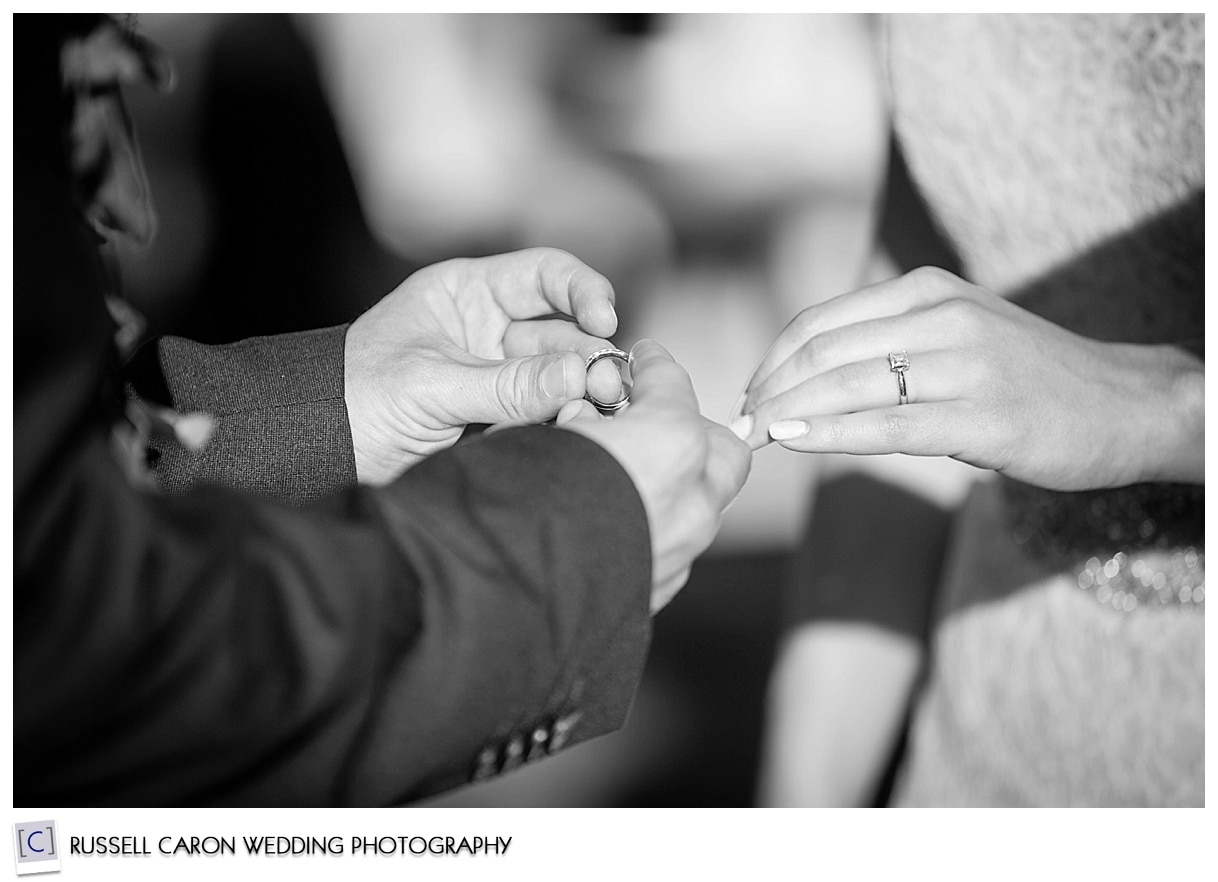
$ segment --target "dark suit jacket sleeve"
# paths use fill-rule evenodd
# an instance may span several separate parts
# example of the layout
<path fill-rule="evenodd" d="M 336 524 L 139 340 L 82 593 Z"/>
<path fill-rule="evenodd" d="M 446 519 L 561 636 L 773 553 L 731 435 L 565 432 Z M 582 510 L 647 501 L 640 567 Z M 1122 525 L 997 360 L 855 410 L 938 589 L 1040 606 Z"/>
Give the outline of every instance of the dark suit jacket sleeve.
<path fill-rule="evenodd" d="M 91 246 L 84 238 L 66 185 L 19 149 L 15 189 L 14 790 L 16 804 L 389 804 L 421 797 L 621 725 L 640 673 L 649 633 L 650 552 L 645 512 L 626 474 L 599 446 L 573 433 L 538 427 L 506 431 L 435 456 L 383 491 L 354 488 L 300 508 L 219 487 L 168 497 L 136 488 L 119 466 L 111 437 L 123 398 Z"/>
<path fill-rule="evenodd" d="M 194 453 L 169 438 L 156 438 L 153 447 L 153 463 L 160 488 L 173 496 L 205 483 L 224 485 L 299 504 L 356 484 L 356 474 L 349 423 L 344 398 L 344 348 L 347 325 L 307 332 L 254 338 L 215 347 L 176 337 L 166 337 L 145 346 L 129 366 L 128 379 L 135 394 L 180 412 L 205 412 L 215 420 L 211 439 L 204 449 Z"/>

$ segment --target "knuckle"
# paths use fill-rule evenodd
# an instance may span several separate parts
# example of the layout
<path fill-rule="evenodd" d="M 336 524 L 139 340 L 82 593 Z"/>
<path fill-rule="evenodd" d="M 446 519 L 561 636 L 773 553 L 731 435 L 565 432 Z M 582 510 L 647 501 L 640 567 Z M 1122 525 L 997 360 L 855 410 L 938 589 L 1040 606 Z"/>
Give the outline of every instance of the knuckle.
<path fill-rule="evenodd" d="M 955 282 L 958 277 L 948 271 L 937 266 L 929 265 L 923 265 L 908 272 L 906 278 L 919 287 L 925 289 L 940 289 Z"/>
<path fill-rule="evenodd" d="M 953 297 L 944 301 L 935 308 L 936 315 L 941 322 L 955 334 L 963 336 L 973 336 L 979 328 L 979 324 L 981 317 L 979 307 L 973 301 L 958 297 Z"/>
<path fill-rule="evenodd" d="M 1019 417 L 1020 403 L 1017 399 L 997 396 L 997 400 L 992 403 L 990 407 L 985 410 L 984 419 L 990 437 L 1004 437 L 1009 438 L 1018 434 L 1020 422 Z"/>
<path fill-rule="evenodd" d="M 1001 387 L 1004 376 L 1004 371 L 1000 369 L 998 363 L 988 350 L 980 349 L 971 349 L 966 357 L 966 373 L 971 378 L 973 386 L 981 390 L 981 394 L 988 397 Z"/>
<path fill-rule="evenodd" d="M 976 434 L 982 437 L 1001 438 L 1011 438 L 1016 434 L 1010 431 L 1011 421 L 1005 405 L 1000 403 L 993 407 L 972 407 L 972 417 L 970 421 Z"/>
<path fill-rule="evenodd" d="M 499 407 L 508 420 L 521 420 L 527 418 L 527 403 L 530 391 L 541 383 L 540 365 L 532 362 L 513 361 L 508 363 L 496 374 L 494 394 Z"/>
<path fill-rule="evenodd" d="M 847 431 L 844 421 L 839 417 L 835 417 L 825 421 L 823 431 L 824 439 L 828 446 L 832 448 L 837 448 L 843 445 L 847 438 Z"/>
<path fill-rule="evenodd" d="M 898 444 L 907 440 L 910 435 L 910 421 L 904 414 L 894 411 L 885 413 L 879 427 L 882 439 L 889 444 Z"/>
<path fill-rule="evenodd" d="M 703 472 L 709 460 L 709 446 L 700 432 L 694 430 L 680 421 L 675 421 L 652 421 L 655 443 L 653 448 L 657 464 L 674 486 L 687 486 L 699 474 Z"/>
<path fill-rule="evenodd" d="M 835 372 L 835 380 L 840 390 L 848 396 L 854 397 L 861 393 L 870 385 L 872 372 L 869 367 L 861 363 L 852 363 L 838 368 Z"/>
<path fill-rule="evenodd" d="M 691 428 L 686 431 L 685 450 L 685 455 L 700 468 L 704 468 L 709 460 L 711 450 L 709 440 L 706 433 L 699 428 Z"/>
<path fill-rule="evenodd" d="M 811 336 L 798 348 L 794 359 L 797 366 L 802 372 L 809 372 L 813 370 L 816 364 L 820 359 L 822 347 L 818 337 Z"/>
<path fill-rule="evenodd" d="M 450 292 L 459 288 L 462 281 L 469 273 L 469 258 L 451 258 L 421 268 L 412 273 L 396 290 L 416 290 L 434 285 L 441 290 Z"/>
<path fill-rule="evenodd" d="M 425 268 L 419 273 L 425 273 L 431 270 L 440 278 L 460 280 L 468 278 L 477 268 L 474 258 L 458 257 L 446 260 L 429 268 Z"/>
<path fill-rule="evenodd" d="M 670 387 L 683 389 L 687 387 L 692 388 L 688 372 L 678 363 L 670 359 L 655 359 L 648 363 L 649 369 L 657 381 L 662 384 Z"/>
<path fill-rule="evenodd" d="M 547 247 L 539 247 L 534 250 L 537 255 L 539 274 L 545 277 L 550 277 L 546 274 L 552 274 L 555 280 L 561 279 L 569 286 L 574 276 L 586 266 L 569 252 L 557 248 Z"/>
<path fill-rule="evenodd" d="M 797 314 L 790 324 L 790 331 L 802 340 L 813 337 L 817 331 L 819 311 L 816 307 L 809 307 Z"/>
<path fill-rule="evenodd" d="M 553 261 L 565 264 L 572 261 L 579 263 L 579 261 L 569 252 L 560 248 L 549 246 L 537 246 L 534 250 L 540 255 L 541 259 Z"/>

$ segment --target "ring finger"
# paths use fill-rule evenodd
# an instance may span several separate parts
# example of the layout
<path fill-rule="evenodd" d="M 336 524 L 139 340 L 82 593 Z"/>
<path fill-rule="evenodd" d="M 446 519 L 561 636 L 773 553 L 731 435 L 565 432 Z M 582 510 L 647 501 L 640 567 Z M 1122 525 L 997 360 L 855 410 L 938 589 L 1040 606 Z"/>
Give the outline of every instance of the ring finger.
<path fill-rule="evenodd" d="M 905 382 L 906 403 L 940 402 L 959 398 L 965 392 L 966 372 L 962 370 L 959 352 L 951 350 L 938 350 L 907 355 L 909 367 L 901 372 L 892 370 L 888 357 L 872 358 L 847 364 L 825 371 L 771 397 L 759 401 L 752 412 L 733 423 L 732 430 L 755 449 L 770 443 L 769 426 L 775 422 L 812 416 L 853 413 L 891 407 L 901 404 L 900 393 L 902 375 Z"/>
<path fill-rule="evenodd" d="M 755 378 L 747 392 L 742 412 L 748 412 L 759 402 L 793 388 L 811 376 L 893 351 L 932 350 L 959 343 L 941 311 L 934 307 L 896 316 L 861 322 L 833 329 L 810 339 L 763 379 Z"/>
<path fill-rule="evenodd" d="M 941 302 L 950 294 L 966 296 L 972 292 L 969 286 L 960 287 L 961 280 L 942 270 L 924 267 L 901 276 L 876 283 L 836 297 L 803 311 L 784 330 L 754 372 L 750 388 L 761 383 L 814 337 L 852 326 L 861 326 L 926 310 Z M 907 340 L 904 345 L 915 345 L 913 340 Z"/>

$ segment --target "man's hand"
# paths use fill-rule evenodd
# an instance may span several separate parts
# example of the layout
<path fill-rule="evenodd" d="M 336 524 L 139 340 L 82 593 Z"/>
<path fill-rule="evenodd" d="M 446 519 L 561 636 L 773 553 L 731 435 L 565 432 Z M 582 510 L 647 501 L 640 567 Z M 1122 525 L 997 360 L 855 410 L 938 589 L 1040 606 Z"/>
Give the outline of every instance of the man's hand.
<path fill-rule="evenodd" d="M 348 331 L 345 349 L 345 392 L 359 482 L 378 485 L 387 483 L 415 462 L 455 443 L 468 423 L 504 424 L 540 422 L 554 417 L 565 404 L 582 398 L 589 383 L 599 399 L 614 400 L 621 395 L 621 378 L 610 364 L 600 363 L 586 377 L 583 360 L 605 346 L 617 327 L 613 288 L 605 278 L 569 254 L 554 249 L 536 248 L 488 258 L 448 260 L 419 270 L 357 320 Z M 538 320 L 560 312 L 576 321 L 557 318 Z"/>
<path fill-rule="evenodd" d="M 571 402 L 558 414 L 557 425 L 589 437 L 611 452 L 631 477 L 647 511 L 652 544 L 652 613 L 666 605 L 687 581 L 692 561 L 708 547 L 718 530 L 725 509 L 741 490 L 751 466 L 750 449 L 725 427 L 702 417 L 688 374 L 663 347 L 651 340 L 638 341 L 631 353 L 633 388 L 629 405 L 615 417 L 603 417 L 586 401 Z"/>

